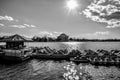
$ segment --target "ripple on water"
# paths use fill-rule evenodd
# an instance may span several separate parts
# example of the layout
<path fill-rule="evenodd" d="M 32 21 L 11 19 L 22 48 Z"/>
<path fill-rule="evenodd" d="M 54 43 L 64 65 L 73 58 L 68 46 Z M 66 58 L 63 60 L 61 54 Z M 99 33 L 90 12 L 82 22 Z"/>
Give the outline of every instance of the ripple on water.
<path fill-rule="evenodd" d="M 35 60 L 31 60 L 27 62 L 25 62 L 18 64 L 9 66 L 5 65 L 0 65 L 0 78 L 5 79 L 18 80 L 22 79 L 27 80 L 45 80 L 43 79 L 50 80 L 48 79 L 55 80 L 59 80 L 63 78 L 63 75 L 65 72 L 64 66 L 66 66 L 71 63 L 66 61 L 60 61 L 62 62 L 49 60 L 47 61 L 43 60 L 39 60 L 33 59 Z M 120 72 L 119 68 L 113 66 L 111 67 L 98 66 L 98 68 L 96 68 L 92 65 L 88 64 L 80 64 L 78 65 L 74 65 L 76 66 L 76 70 L 78 71 L 80 70 L 84 70 L 94 77 L 95 80 L 98 78 L 102 78 L 103 76 L 103 78 L 113 76 L 119 77 L 120 76 Z"/>

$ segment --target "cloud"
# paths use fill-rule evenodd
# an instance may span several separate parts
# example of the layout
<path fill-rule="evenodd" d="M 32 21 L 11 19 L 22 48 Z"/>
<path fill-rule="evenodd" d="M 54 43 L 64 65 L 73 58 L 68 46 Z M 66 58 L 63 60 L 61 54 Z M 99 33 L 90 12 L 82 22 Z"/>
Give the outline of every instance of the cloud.
<path fill-rule="evenodd" d="M 10 33 L 0 32 L 0 36 L 10 36 L 14 34 Z"/>
<path fill-rule="evenodd" d="M 63 33 L 64 32 L 58 32 L 54 31 L 53 34 L 59 35 Z"/>
<path fill-rule="evenodd" d="M 38 33 L 41 35 L 44 36 L 52 36 L 53 34 L 47 31 L 42 31 Z"/>
<path fill-rule="evenodd" d="M 96 32 L 92 35 L 109 35 L 109 31 L 104 31 L 106 32 Z"/>
<path fill-rule="evenodd" d="M 88 18 L 89 18 L 94 21 L 102 23 L 106 23 L 107 25 L 106 29 L 107 28 L 111 28 L 120 27 L 120 0 L 93 0 L 89 6 L 88 5 L 86 9 L 82 11 L 82 15 L 83 14 Z"/>
<path fill-rule="evenodd" d="M 83 34 L 81 35 L 88 36 L 97 36 L 100 35 L 98 36 L 103 35 L 109 35 L 111 33 L 108 31 L 103 31 L 105 32 L 99 31 L 98 32 L 92 33 Z"/>
<path fill-rule="evenodd" d="M 37 26 L 33 25 L 31 25 L 32 28 L 33 26 L 33 28 Z"/>
<path fill-rule="evenodd" d="M 34 25 L 24 24 L 24 26 L 33 28 L 37 26 Z"/>
<path fill-rule="evenodd" d="M 6 15 L 4 16 L 0 16 L 0 20 L 11 21 L 16 21 L 17 23 L 18 20 L 13 18 L 13 17 Z"/>
<path fill-rule="evenodd" d="M 26 26 L 22 25 L 10 25 L 10 27 L 21 28 L 26 28 Z"/>
<path fill-rule="evenodd" d="M 27 24 L 23 22 L 13 18 L 13 17 L 7 15 L 3 16 L 0 16 L 0 21 L 9 21 L 10 22 L 5 24 L 9 25 L 9 27 L 22 28 L 35 28 L 36 26 L 31 24 Z M 4 24 L 0 23 L 0 26 L 4 26 Z M 3 22 L 3 23 L 4 23 L 5 22 Z"/>
<path fill-rule="evenodd" d="M 39 31 L 39 36 L 42 37 L 54 37 L 54 38 L 61 34 L 63 32 L 55 32 L 57 31 L 51 32 L 45 31 L 41 31 L 40 33 Z"/>
<path fill-rule="evenodd" d="M 34 25 L 24 24 L 22 25 L 10 25 L 10 27 L 21 28 L 33 28 L 37 26 Z"/>
<path fill-rule="evenodd" d="M 76 37 L 78 38 L 82 38 L 95 39 L 99 39 L 103 38 L 103 39 L 107 38 L 112 34 L 108 31 L 99 31 L 92 33 L 88 33 L 82 34 Z"/>
<path fill-rule="evenodd" d="M 5 26 L 5 25 L 0 23 L 0 26 Z"/>

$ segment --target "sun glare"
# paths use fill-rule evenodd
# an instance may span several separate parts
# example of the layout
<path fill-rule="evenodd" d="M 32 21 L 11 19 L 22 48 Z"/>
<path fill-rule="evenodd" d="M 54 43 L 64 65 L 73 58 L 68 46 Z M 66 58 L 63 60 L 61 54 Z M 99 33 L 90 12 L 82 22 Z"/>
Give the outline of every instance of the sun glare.
<path fill-rule="evenodd" d="M 70 11 L 74 10 L 79 6 L 77 0 L 69 0 L 66 2 L 66 6 L 69 10 Z"/>

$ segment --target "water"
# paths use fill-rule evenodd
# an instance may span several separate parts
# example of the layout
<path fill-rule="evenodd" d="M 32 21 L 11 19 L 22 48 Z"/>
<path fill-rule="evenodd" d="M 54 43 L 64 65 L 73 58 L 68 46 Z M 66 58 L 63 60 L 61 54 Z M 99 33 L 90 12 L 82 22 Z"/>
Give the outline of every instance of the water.
<path fill-rule="evenodd" d="M 88 49 L 96 50 L 97 49 L 104 49 L 108 50 L 115 49 L 120 49 L 120 42 L 25 42 L 25 45 L 29 47 L 40 47 L 49 46 L 51 48 L 59 50 L 60 49 L 69 49 L 69 50 L 73 49 L 77 49 L 81 50 Z M 5 45 L 5 43 L 1 42 L 0 41 L 0 45 Z"/>
<path fill-rule="evenodd" d="M 2 64 L 0 64 L 0 80 L 63 80 L 63 74 L 67 72 L 64 68 L 64 66 L 66 66 L 71 63 L 67 61 L 54 61 L 50 60 L 46 61 L 34 59 L 32 60 L 26 61 L 22 63 L 10 65 Z M 38 43 L 35 42 L 31 43 L 25 43 L 25 45 L 30 46 L 35 46 L 39 47 L 48 46 L 51 48 L 60 49 L 66 49 L 66 48 L 70 50 L 73 49 L 78 49 L 82 50 L 87 49 L 94 49 L 92 50 L 101 49 L 108 49 L 106 50 L 115 49 L 120 49 L 120 42 L 71 42 L 65 42 L 49 43 L 51 42 L 43 43 Z M 113 66 L 110 67 L 100 66 L 97 67 L 90 64 L 80 64 L 78 65 L 74 65 L 76 66 L 76 70 L 79 71 L 80 69 L 80 68 L 91 75 L 92 75 L 93 79 L 96 80 L 103 80 L 104 77 L 104 80 L 120 80 L 119 75 L 120 77 L 120 68 Z"/>
<path fill-rule="evenodd" d="M 9 66 L 11 65 L 0 65 L 1 69 L 0 67 L 0 80 L 2 79 L 3 80 L 3 79 L 8 80 L 62 80 L 63 78 L 63 74 L 67 71 L 63 67 L 67 65 L 71 63 L 70 62 L 64 61 L 59 62 L 57 61 L 51 61 L 53 60 L 46 61 L 38 60 L 34 59 L 34 60 L 27 61 L 19 64 L 13 65 Z M 109 79 L 113 80 L 115 79 L 112 79 L 115 78 L 118 78 L 120 76 L 120 72 L 119 68 L 113 67 L 115 66 L 107 67 L 101 66 L 97 68 L 95 68 L 95 66 L 88 64 L 80 64 L 78 65 L 74 65 L 76 66 L 76 70 L 79 70 L 81 68 L 86 72 L 88 72 L 94 79 L 95 80 L 101 80 L 101 78 L 105 78 L 105 80 L 111 80 Z M 112 76 L 114 78 L 109 77 Z M 120 79 L 117 79 L 119 80 L 120 80 Z"/>
<path fill-rule="evenodd" d="M 69 49 L 67 50 L 77 49 L 81 50 L 88 49 L 96 50 L 97 49 L 104 49 L 108 50 L 115 49 L 120 49 L 120 42 L 54 42 L 56 43 L 52 42 L 35 42 L 31 43 L 27 42 L 26 44 L 25 42 L 25 45 L 30 47 L 31 46 L 35 46 L 40 47 L 49 46 L 50 48 L 54 48 L 58 50 L 61 49 Z"/>

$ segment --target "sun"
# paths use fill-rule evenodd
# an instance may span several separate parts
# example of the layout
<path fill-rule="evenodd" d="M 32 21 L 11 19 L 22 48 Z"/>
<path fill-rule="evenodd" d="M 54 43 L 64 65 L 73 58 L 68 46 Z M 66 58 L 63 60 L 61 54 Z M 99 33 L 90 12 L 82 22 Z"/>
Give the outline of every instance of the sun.
<path fill-rule="evenodd" d="M 66 2 L 66 6 L 70 12 L 71 11 L 77 9 L 79 5 L 78 4 L 77 0 L 69 0 Z"/>

